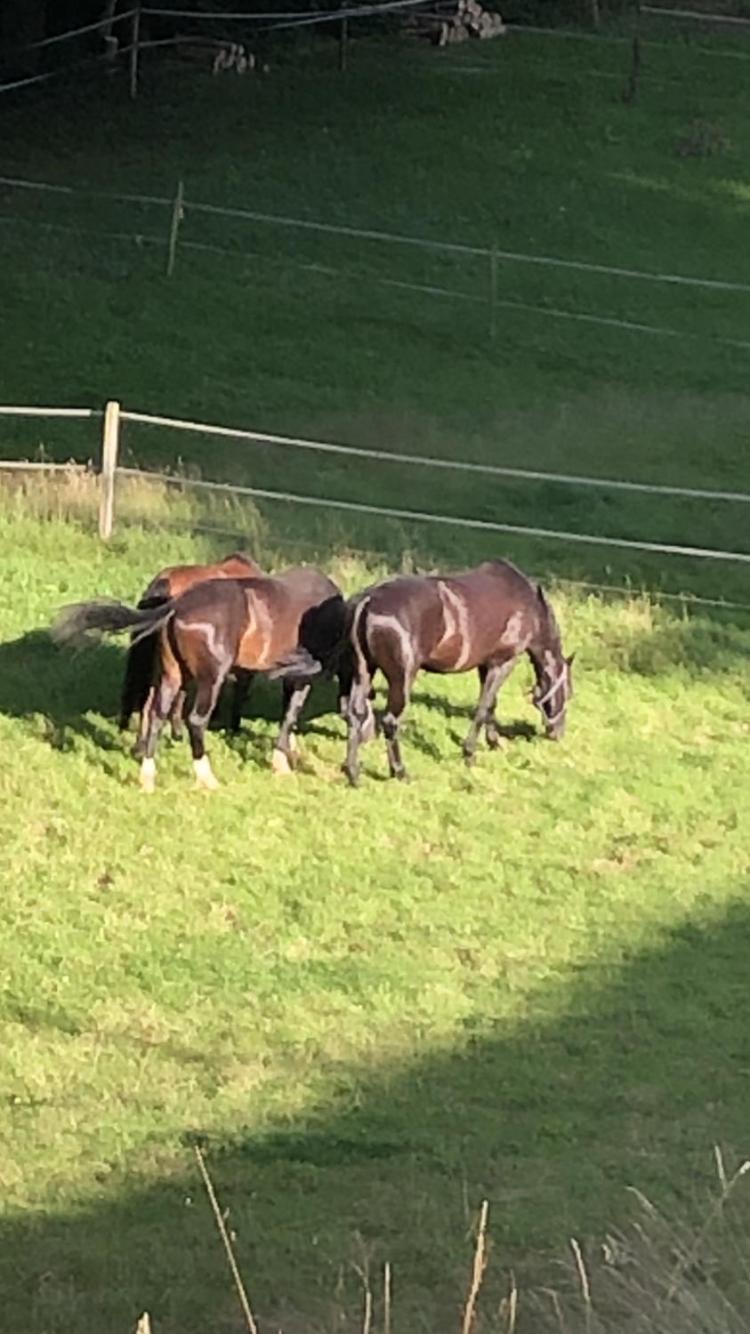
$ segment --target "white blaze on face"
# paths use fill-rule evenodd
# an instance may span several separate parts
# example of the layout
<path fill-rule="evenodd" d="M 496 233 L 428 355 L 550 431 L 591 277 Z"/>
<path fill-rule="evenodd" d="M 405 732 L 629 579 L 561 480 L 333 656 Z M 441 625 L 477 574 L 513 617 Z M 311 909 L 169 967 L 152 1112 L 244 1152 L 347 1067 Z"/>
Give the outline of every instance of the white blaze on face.
<path fill-rule="evenodd" d="M 141 788 L 144 793 L 150 794 L 155 791 L 156 765 L 154 758 L 144 758 L 141 763 L 139 779 Z"/>

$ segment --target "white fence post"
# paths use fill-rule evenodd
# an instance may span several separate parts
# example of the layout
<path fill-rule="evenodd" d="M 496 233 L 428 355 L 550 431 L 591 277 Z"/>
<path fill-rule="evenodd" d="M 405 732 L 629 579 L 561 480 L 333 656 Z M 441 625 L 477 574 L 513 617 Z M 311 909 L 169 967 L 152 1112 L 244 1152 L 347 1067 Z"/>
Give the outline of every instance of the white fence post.
<path fill-rule="evenodd" d="M 101 468 L 101 490 L 99 516 L 99 536 L 105 542 L 111 537 L 114 520 L 114 491 L 118 452 L 120 421 L 120 405 L 118 401 L 108 401 L 105 408 L 102 445 Z"/>
<path fill-rule="evenodd" d="M 181 178 L 178 183 L 172 210 L 168 247 L 167 263 L 166 270 L 167 277 L 171 277 L 174 270 L 176 256 L 178 235 L 180 224 L 184 217 L 184 184 Z"/>

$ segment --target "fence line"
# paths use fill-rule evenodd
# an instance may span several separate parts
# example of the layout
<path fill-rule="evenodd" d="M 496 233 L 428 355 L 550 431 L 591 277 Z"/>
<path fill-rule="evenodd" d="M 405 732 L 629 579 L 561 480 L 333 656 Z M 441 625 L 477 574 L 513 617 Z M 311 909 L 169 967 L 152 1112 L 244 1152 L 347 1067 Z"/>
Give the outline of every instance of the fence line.
<path fill-rule="evenodd" d="M 494 305 L 498 308 L 584 323 L 636 333 L 710 343 L 744 351 L 750 350 L 750 341 L 697 333 L 665 326 L 655 326 L 635 321 L 519 301 L 494 296 Z M 259 252 L 240 251 L 207 243 L 181 240 L 178 235 L 176 242 L 177 249 L 216 254 L 247 262 L 260 260 L 267 264 L 283 264 L 302 271 L 337 277 L 350 281 L 362 282 L 362 274 L 327 265 L 290 260 L 278 261 Z M 7 214 L 0 216 L 0 225 L 18 223 L 49 231 L 127 241 L 137 245 L 168 247 L 168 239 L 140 232 L 103 231 L 98 229 L 43 222 Z M 413 283 L 368 273 L 367 281 L 376 285 L 479 305 L 487 306 L 487 298 L 432 284 Z"/>
<path fill-rule="evenodd" d="M 493 302 L 497 308 L 583 323 L 653 336 L 684 339 L 724 346 L 743 351 L 750 351 L 750 341 L 694 332 L 612 317 L 495 297 Z M 176 240 L 177 249 L 220 255 L 247 262 L 259 260 L 267 264 L 281 264 L 298 270 L 362 282 L 362 274 L 327 265 L 290 260 L 278 261 L 259 252 L 240 251 L 207 243 L 183 240 L 178 236 Z M 168 238 L 141 232 L 103 231 L 98 229 L 43 222 L 33 219 L 20 218 L 16 215 L 0 214 L 0 225 L 17 223 L 53 232 L 127 241 L 139 246 L 168 247 Z M 413 283 L 368 273 L 365 280 L 376 285 L 484 306 L 488 303 L 484 297 L 432 284 Z"/>
<path fill-rule="evenodd" d="M 750 553 L 731 552 L 709 548 L 689 547 L 681 545 L 638 541 L 634 539 L 616 538 L 467 518 L 346 501 L 323 497 L 303 496 L 293 493 L 185 478 L 138 469 L 124 467 L 117 469 L 122 475 L 156 479 L 169 485 L 224 492 L 287 503 L 336 509 L 412 522 L 422 522 L 591 545 L 640 550 L 653 554 L 663 554 L 750 564 Z"/>
<path fill-rule="evenodd" d="M 501 250 L 493 247 L 470 246 L 462 243 L 438 241 L 372 229 L 363 229 L 241 209 L 224 207 L 187 201 L 185 209 L 211 214 L 243 218 L 253 221 L 348 236 L 355 238 L 401 244 L 477 257 L 489 258 L 493 254 L 503 261 L 569 269 L 654 282 L 750 293 L 750 284 L 670 274 L 663 274 L 556 257 Z"/>
<path fill-rule="evenodd" d="M 623 46 L 632 46 L 632 37 L 624 36 L 605 36 L 599 33 L 573 31 L 564 29 L 524 24 L 510 23 L 505 24 L 507 30 L 517 33 L 548 36 L 564 39 Z M 714 57 L 746 61 L 750 60 L 750 53 L 722 48 L 712 48 L 694 44 L 691 49 L 693 53 Z M 649 49 L 676 51 L 674 43 L 649 39 L 642 39 L 642 46 Z"/>
<path fill-rule="evenodd" d="M 670 17 L 685 18 L 700 21 L 706 21 L 712 23 L 722 23 L 750 28 L 750 19 L 737 16 L 722 14 L 709 14 L 704 12 L 658 6 L 640 5 L 641 12 L 653 15 L 664 15 Z"/>
<path fill-rule="evenodd" d="M 0 459 L 0 470 L 7 471 L 43 471 L 47 472 L 62 471 L 87 473 L 89 470 L 86 465 L 71 461 L 65 463 L 49 461 L 8 460 Z"/>
<path fill-rule="evenodd" d="M 282 13 L 253 13 L 198 11 L 176 10 L 152 7 L 143 7 L 142 14 L 149 16 L 189 18 L 195 20 L 234 20 L 248 22 L 285 20 L 295 21 L 302 25 L 321 22 L 321 23 L 353 17 L 367 17 L 390 11 L 414 7 L 428 3 L 428 0 L 384 0 L 384 3 L 352 5 L 339 9 L 324 11 L 301 10 Z"/>
<path fill-rule="evenodd" d="M 353 446 L 208 424 L 132 411 L 122 410 L 121 420 L 150 425 L 164 426 L 184 431 L 336 454 L 391 463 L 411 465 L 517 479 L 669 496 L 683 498 L 750 503 L 750 493 L 721 491 L 662 485 L 524 469 L 423 455 L 403 454 L 385 450 Z"/>
<path fill-rule="evenodd" d="M 184 205 L 186 211 L 240 218 L 261 223 L 352 237 L 356 239 L 380 241 L 488 259 L 493 255 L 506 262 L 552 267 L 666 284 L 750 294 L 750 284 L 675 274 L 666 274 L 544 255 L 538 255 L 429 239 L 374 229 L 365 229 L 249 210 L 202 203 L 186 199 Z M 44 182 L 29 181 L 23 178 L 0 176 L 0 185 L 54 192 L 119 202 L 134 202 L 172 207 L 173 200 L 162 196 L 91 191 Z"/>
<path fill-rule="evenodd" d="M 401 521 L 448 525 L 454 527 L 666 555 L 750 564 L 750 553 L 566 531 L 348 501 L 247 486 L 199 480 L 118 465 L 119 430 L 121 420 L 268 443 L 287 445 L 385 461 L 542 481 L 714 500 L 750 502 L 750 494 L 724 492 L 555 474 L 414 455 L 400 455 L 387 451 L 362 449 L 217 426 L 135 412 L 122 412 L 118 401 L 109 400 L 104 413 L 90 408 L 55 408 L 9 405 L 0 406 L 0 416 L 104 418 L 101 470 L 100 534 L 105 540 L 111 535 L 114 513 L 114 481 L 116 474 L 160 481 L 166 485 L 217 492 L 389 518 Z M 26 466 L 16 461 L 9 461 L 10 468 Z M 50 470 L 70 466 L 52 464 Z"/>
<path fill-rule="evenodd" d="M 113 193 L 105 191 L 99 191 L 48 182 L 30 181 L 24 178 L 0 176 L 0 186 L 10 186 L 16 188 L 34 190 L 113 202 L 138 203 L 152 204 L 171 207 L 173 200 L 167 197 L 125 193 Z"/>
<path fill-rule="evenodd" d="M 7 416 L 36 417 L 52 417 L 87 418 L 100 417 L 102 414 L 100 409 L 69 407 L 59 407 L 2 405 L 0 409 L 0 415 Z"/>
<path fill-rule="evenodd" d="M 136 11 L 134 8 L 122 13 L 117 13 L 109 17 L 95 21 L 67 31 L 30 43 L 19 49 L 19 54 L 29 51 L 43 48 L 60 43 L 71 38 L 104 28 L 109 28 L 114 24 L 132 18 Z"/>

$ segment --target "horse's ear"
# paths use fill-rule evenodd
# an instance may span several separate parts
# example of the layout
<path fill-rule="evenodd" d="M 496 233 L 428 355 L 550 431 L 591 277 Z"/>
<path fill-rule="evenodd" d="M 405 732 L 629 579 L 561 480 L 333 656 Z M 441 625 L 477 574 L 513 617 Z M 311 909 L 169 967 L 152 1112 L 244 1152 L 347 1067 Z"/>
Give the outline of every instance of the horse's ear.
<path fill-rule="evenodd" d="M 537 596 L 540 602 L 545 609 L 547 608 L 548 604 L 541 584 L 537 584 Z"/>
<path fill-rule="evenodd" d="M 576 650 L 566 659 L 567 666 L 570 668 L 572 665 L 576 656 Z"/>

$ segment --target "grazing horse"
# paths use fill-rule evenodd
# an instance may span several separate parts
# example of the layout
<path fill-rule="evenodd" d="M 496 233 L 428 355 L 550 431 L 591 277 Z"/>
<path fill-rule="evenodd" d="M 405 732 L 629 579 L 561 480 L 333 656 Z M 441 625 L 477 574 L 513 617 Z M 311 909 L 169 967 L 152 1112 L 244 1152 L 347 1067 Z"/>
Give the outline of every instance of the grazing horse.
<path fill-rule="evenodd" d="M 53 638 L 63 643 L 90 632 L 113 633 L 129 629 L 137 634 L 157 635 L 156 683 L 141 766 L 141 787 L 150 793 L 155 787 L 155 752 L 160 732 L 180 692 L 194 682 L 195 696 L 187 721 L 197 785 L 210 789 L 218 786 L 205 750 L 205 731 L 228 672 L 263 672 L 285 683 L 284 721 L 274 749 L 273 766 L 277 772 L 289 772 L 293 759 L 293 731 L 315 675 L 339 670 L 340 698 L 349 698 L 347 666 L 338 667 L 346 623 L 346 605 L 338 586 L 316 569 L 298 568 L 276 577 L 215 580 L 198 584 L 158 607 L 139 609 L 116 602 L 93 601 L 63 609 L 52 628 Z M 305 661 L 288 662 L 289 654 L 301 644 Z"/>
<path fill-rule="evenodd" d="M 138 737 L 133 752 L 138 759 L 144 754 L 150 708 L 153 701 L 153 680 L 159 636 L 154 633 L 135 636 L 128 653 L 121 697 L 120 730 L 127 730 L 133 712 L 139 713 Z M 137 605 L 139 610 L 162 606 L 197 584 L 211 580 L 261 576 L 262 570 L 254 561 L 240 553 L 232 553 L 216 563 L 203 565 L 193 564 L 169 567 L 157 574 L 147 587 Z M 180 739 L 185 696 L 181 691 L 174 703 L 170 716 L 173 738 Z M 239 728 L 241 702 L 246 694 L 248 681 L 243 681 L 242 685 L 235 689 L 230 727 L 234 730 Z"/>
<path fill-rule="evenodd" d="M 501 740 L 494 709 L 498 692 L 522 652 L 529 654 L 537 681 L 531 698 L 542 714 L 548 738 L 559 739 L 564 731 L 567 702 L 572 693 L 571 659 L 563 656 L 556 617 L 543 592 L 510 563 L 494 559 L 464 573 L 450 576 L 396 577 L 368 589 L 351 603 L 349 633 L 353 658 L 353 679 L 348 706 L 348 742 L 345 772 L 353 786 L 359 779 L 358 750 L 371 724 L 371 691 L 373 674 L 380 668 L 388 686 L 386 709 L 381 720 L 391 777 L 407 778 L 400 751 L 399 728 L 417 672 L 451 673 L 478 670 L 481 695 L 462 749 L 467 762 L 473 762 L 479 733 L 484 726 L 489 747 L 496 748 Z"/>

